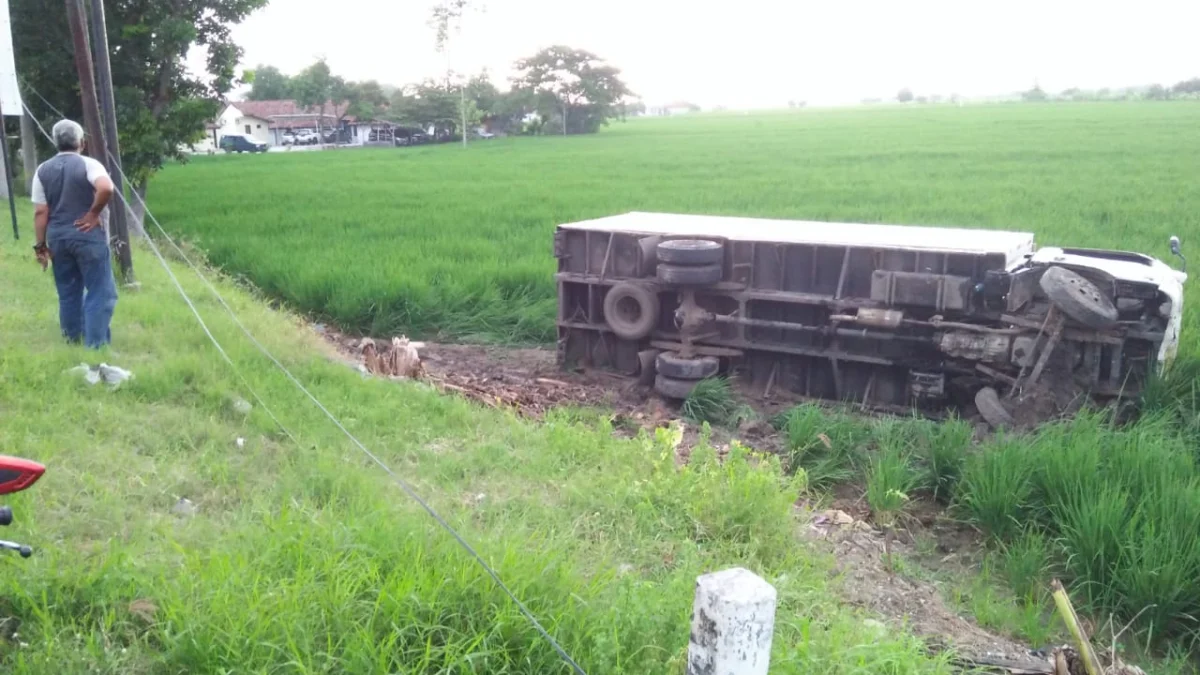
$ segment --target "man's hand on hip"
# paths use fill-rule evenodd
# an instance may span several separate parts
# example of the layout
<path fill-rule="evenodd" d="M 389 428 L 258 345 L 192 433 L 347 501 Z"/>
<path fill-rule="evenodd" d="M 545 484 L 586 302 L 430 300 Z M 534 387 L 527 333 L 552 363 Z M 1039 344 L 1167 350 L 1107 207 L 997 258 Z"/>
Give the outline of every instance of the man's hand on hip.
<path fill-rule="evenodd" d="M 82 233 L 87 233 L 101 226 L 101 224 L 99 216 L 89 211 L 80 219 L 75 222 L 78 231 Z"/>

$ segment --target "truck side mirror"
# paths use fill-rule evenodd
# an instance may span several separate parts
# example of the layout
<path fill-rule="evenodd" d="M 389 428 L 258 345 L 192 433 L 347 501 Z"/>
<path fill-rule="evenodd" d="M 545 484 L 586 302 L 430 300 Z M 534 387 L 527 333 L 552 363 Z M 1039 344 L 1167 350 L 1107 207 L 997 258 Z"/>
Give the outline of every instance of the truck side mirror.
<path fill-rule="evenodd" d="M 1186 272 L 1186 267 L 1187 263 L 1186 258 L 1182 253 L 1180 239 L 1176 236 L 1171 236 L 1169 242 L 1170 249 L 1172 254 L 1180 258 L 1182 262 L 1182 271 Z"/>

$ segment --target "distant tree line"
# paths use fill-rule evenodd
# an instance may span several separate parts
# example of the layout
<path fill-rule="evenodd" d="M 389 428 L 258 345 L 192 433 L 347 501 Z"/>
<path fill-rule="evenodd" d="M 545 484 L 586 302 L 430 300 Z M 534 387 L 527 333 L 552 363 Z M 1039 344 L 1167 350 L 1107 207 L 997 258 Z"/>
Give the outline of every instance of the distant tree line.
<path fill-rule="evenodd" d="M 1056 95 L 1047 92 L 1037 84 L 1013 97 L 1025 102 L 1074 101 L 1162 100 L 1181 99 L 1200 99 L 1200 77 L 1179 82 L 1169 88 L 1159 84 L 1118 89 L 1102 88 L 1095 90 L 1085 90 L 1078 88 L 1069 88 Z M 940 103 L 944 101 L 956 103 L 961 99 L 956 93 L 946 97 L 936 94 L 926 95 L 915 95 L 911 89 L 903 88 L 897 93 L 895 100 L 901 103 Z M 880 104 L 883 99 L 869 98 L 861 100 L 863 104 Z"/>
<path fill-rule="evenodd" d="M 515 63 L 517 74 L 503 91 L 485 71 L 458 83 L 452 71 L 443 78 L 432 78 L 397 88 L 374 81 L 355 82 L 333 75 L 322 59 L 292 77 L 269 65 L 261 65 L 248 74 L 252 86 L 246 98 L 253 100 L 295 99 L 298 103 L 316 111 L 329 101 L 337 105 L 342 117 L 351 116 L 361 120 L 377 120 L 432 129 L 440 136 L 461 135 L 464 118 L 468 130 L 485 123 L 493 133 L 530 134 L 569 134 L 594 133 L 609 122 L 644 109 L 620 78 L 620 70 L 589 51 L 554 45 Z"/>

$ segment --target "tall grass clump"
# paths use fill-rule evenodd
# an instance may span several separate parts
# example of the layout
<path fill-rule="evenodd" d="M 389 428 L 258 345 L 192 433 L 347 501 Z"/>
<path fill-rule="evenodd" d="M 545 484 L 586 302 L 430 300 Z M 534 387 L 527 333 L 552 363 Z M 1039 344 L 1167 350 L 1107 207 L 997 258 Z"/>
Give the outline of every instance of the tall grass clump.
<path fill-rule="evenodd" d="M 812 486 L 823 487 L 852 479 L 862 465 L 864 454 L 864 447 L 870 440 L 870 428 L 851 414 L 843 410 L 823 408 L 815 405 L 800 405 L 785 414 L 780 421 L 786 441 L 786 455 L 788 466 L 794 469 L 804 469 Z"/>
<path fill-rule="evenodd" d="M 1070 421 L 1048 425 L 1024 438 L 1001 438 L 980 448 L 966 463 L 955 502 L 967 518 L 1000 545 L 1004 574 L 1019 593 L 1031 594 L 1033 586 L 1021 580 L 1046 579 L 1038 570 L 1050 569 L 1062 575 L 1086 609 L 1101 615 L 1111 614 L 1120 622 L 1131 622 L 1143 641 L 1152 644 L 1195 634 L 1200 628 L 1200 473 L 1190 431 L 1178 425 L 1178 419 L 1159 410 L 1150 411 L 1134 424 L 1116 427 L 1109 416 L 1087 412 Z"/>
<path fill-rule="evenodd" d="M 893 568 L 890 544 L 894 529 L 910 499 L 910 494 L 919 483 L 920 477 L 912 462 L 911 438 L 901 423 L 886 423 L 878 429 L 878 448 L 870 460 L 867 472 L 867 500 L 875 520 L 884 529 L 884 547 L 889 571 Z"/>
<path fill-rule="evenodd" d="M 916 450 L 924 468 L 925 477 L 923 481 L 935 500 L 942 503 L 948 503 L 952 500 L 973 442 L 974 430 L 970 424 L 957 417 L 938 423 L 918 420 L 916 429 L 918 437 Z"/>
<path fill-rule="evenodd" d="M 1001 547 L 1001 568 L 1006 581 L 1017 597 L 1027 604 L 1040 604 L 1048 594 L 1048 581 L 1054 565 L 1054 549 L 1052 543 L 1040 532 L 1027 526 L 1021 533 Z"/>
<path fill-rule="evenodd" d="M 1026 446 L 1018 439 L 1005 439 L 984 451 L 972 456 L 965 462 L 956 504 L 992 539 L 1003 540 L 1014 538 L 1020 531 L 1031 508 L 1030 499 L 1033 489 L 1031 478 L 1034 468 Z"/>
<path fill-rule="evenodd" d="M 681 412 L 685 418 L 696 423 L 706 423 L 716 426 L 735 426 L 754 413 L 750 407 L 739 401 L 728 379 L 722 377 L 706 378 L 697 383 L 681 406 Z"/>

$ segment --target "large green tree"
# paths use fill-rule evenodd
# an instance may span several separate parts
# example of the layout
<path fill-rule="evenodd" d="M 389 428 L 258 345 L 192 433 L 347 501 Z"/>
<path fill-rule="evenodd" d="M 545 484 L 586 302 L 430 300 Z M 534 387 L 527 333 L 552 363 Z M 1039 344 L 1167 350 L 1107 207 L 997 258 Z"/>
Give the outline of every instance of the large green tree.
<path fill-rule="evenodd" d="M 519 74 L 514 81 L 514 87 L 532 92 L 537 96 L 544 116 L 551 117 L 556 115 L 560 118 L 558 126 L 564 135 L 570 133 L 593 133 L 610 120 L 621 116 L 620 105 L 631 92 L 619 76 L 621 71 L 589 51 L 558 45 L 541 50 L 533 56 L 516 62 L 516 68 Z"/>
<path fill-rule="evenodd" d="M 180 147 L 203 138 L 207 124 L 218 114 L 222 99 L 237 82 L 237 66 L 243 51 L 232 40 L 231 29 L 254 11 L 266 5 L 268 0 L 108 0 L 105 5 L 123 167 L 136 191 L 144 197 L 149 176 L 170 159 L 187 160 Z M 17 70 L 24 80 L 56 108 L 76 119 L 82 119 L 82 108 L 66 16 L 60 5 L 48 0 L 9 0 Z M 185 59 L 193 45 L 205 50 L 205 73 L 192 73 L 186 68 Z M 54 114 L 34 96 L 27 96 L 40 119 L 48 122 Z"/>
<path fill-rule="evenodd" d="M 247 95 L 247 99 L 253 101 L 280 100 L 292 98 L 293 93 L 292 78 L 281 71 L 276 67 L 267 65 L 260 65 L 251 71 L 251 88 Z"/>
<path fill-rule="evenodd" d="M 379 82 L 372 80 L 361 82 L 348 82 L 344 84 L 343 89 L 339 97 L 346 102 L 344 114 L 367 121 L 381 117 L 388 108 L 389 99 Z"/>
<path fill-rule="evenodd" d="M 325 59 L 321 59 L 306 68 L 292 79 L 293 96 L 297 104 L 305 109 L 319 111 L 320 115 L 317 119 L 317 130 L 323 144 L 322 122 L 331 101 L 336 106 L 343 102 L 347 89 L 346 82 L 332 73 Z"/>

